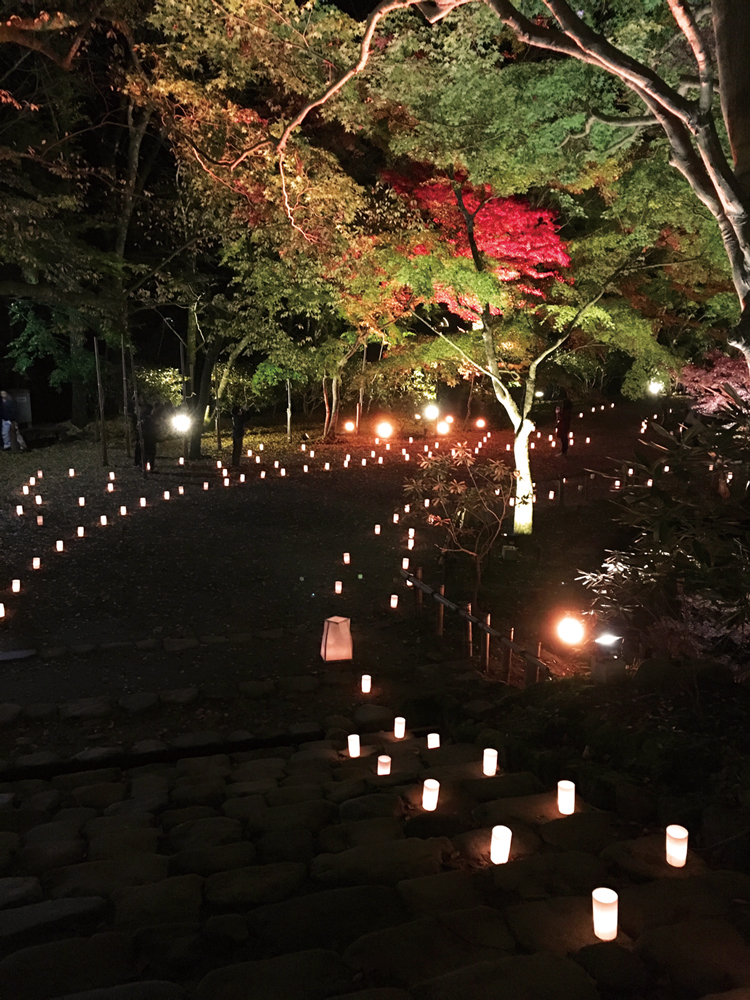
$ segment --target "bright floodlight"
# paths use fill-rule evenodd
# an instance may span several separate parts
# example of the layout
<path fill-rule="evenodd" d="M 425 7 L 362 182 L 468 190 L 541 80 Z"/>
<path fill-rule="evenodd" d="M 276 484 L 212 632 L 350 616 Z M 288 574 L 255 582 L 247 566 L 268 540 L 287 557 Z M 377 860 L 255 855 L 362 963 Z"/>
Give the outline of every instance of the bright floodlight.
<path fill-rule="evenodd" d="M 568 645 L 577 645 L 583 640 L 585 632 L 583 625 L 579 620 L 571 616 L 566 616 L 557 624 L 557 633 L 559 638 Z"/>
<path fill-rule="evenodd" d="M 484 418 L 480 418 L 476 420 L 476 427 L 481 429 L 485 427 L 486 426 L 486 422 Z"/>
<path fill-rule="evenodd" d="M 663 391 L 665 387 L 663 382 L 656 380 L 651 380 L 648 386 L 648 390 L 652 395 L 657 395 Z"/>
<path fill-rule="evenodd" d="M 431 404 L 426 407 L 424 411 L 424 415 L 427 419 L 432 420 L 436 420 L 439 416 L 439 410 L 438 406 L 434 404 Z"/>
<path fill-rule="evenodd" d="M 179 413 L 172 416 L 172 425 L 175 430 L 180 433 L 187 433 L 191 426 L 191 419 L 187 414 Z"/>
<path fill-rule="evenodd" d="M 544 394 L 543 391 L 537 390 L 534 394 L 535 398 L 543 398 Z"/>
<path fill-rule="evenodd" d="M 450 430 L 450 424 L 446 421 L 439 421 L 436 426 L 436 432 L 441 435 L 448 434 Z"/>
<path fill-rule="evenodd" d="M 603 646 L 612 646 L 622 638 L 611 633 L 604 633 L 596 638 L 595 642 Z"/>
<path fill-rule="evenodd" d="M 355 429 L 355 422 L 350 420 L 345 423 L 344 427 L 345 431 L 349 432 L 353 432 Z"/>
<path fill-rule="evenodd" d="M 378 437 L 387 438 L 393 435 L 393 426 L 389 422 L 385 421 L 378 424 L 376 428 L 376 432 Z"/>

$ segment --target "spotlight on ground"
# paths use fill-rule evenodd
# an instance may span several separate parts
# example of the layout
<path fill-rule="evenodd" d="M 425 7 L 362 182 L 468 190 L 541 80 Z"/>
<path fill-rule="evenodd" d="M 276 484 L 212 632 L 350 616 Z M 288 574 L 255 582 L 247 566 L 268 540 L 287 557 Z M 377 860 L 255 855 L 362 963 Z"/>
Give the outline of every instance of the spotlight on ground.
<path fill-rule="evenodd" d="M 172 425 L 175 431 L 184 434 L 190 430 L 191 424 L 191 419 L 187 414 L 181 413 L 177 413 L 172 418 Z"/>
<path fill-rule="evenodd" d="M 559 639 L 563 642 L 572 646 L 579 645 L 582 641 L 585 634 L 585 630 L 583 625 L 577 618 L 570 616 L 566 616 L 557 623 L 556 631 Z"/>

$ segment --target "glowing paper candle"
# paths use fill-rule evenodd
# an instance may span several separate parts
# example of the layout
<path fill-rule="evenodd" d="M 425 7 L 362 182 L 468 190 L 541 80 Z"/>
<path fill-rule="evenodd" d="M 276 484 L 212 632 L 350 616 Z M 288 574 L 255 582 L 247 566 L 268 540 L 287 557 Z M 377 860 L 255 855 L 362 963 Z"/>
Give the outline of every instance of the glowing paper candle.
<path fill-rule="evenodd" d="M 77 531 L 77 536 L 80 538 L 84 537 L 85 531 L 84 527 L 82 526 L 78 526 Z"/>
<path fill-rule="evenodd" d="M 184 465 L 184 457 L 180 457 L 179 460 L 179 465 L 182 466 Z"/>
<path fill-rule="evenodd" d="M 381 525 L 377 523 L 374 527 L 374 533 L 378 536 L 381 532 Z"/>
<path fill-rule="evenodd" d="M 360 755 L 360 739 L 358 734 L 350 734 L 347 739 L 348 743 L 348 750 L 350 758 L 358 758 Z"/>
<path fill-rule="evenodd" d="M 415 539 L 411 538 L 407 540 L 407 547 L 409 550 L 413 550 L 414 546 L 414 540 Z"/>
<path fill-rule="evenodd" d="M 367 460 L 366 459 L 362 459 L 361 462 L 362 466 L 366 466 L 367 462 Z"/>
<path fill-rule="evenodd" d="M 263 451 L 264 449 L 264 444 L 262 443 L 260 443 L 259 448 L 260 451 Z"/>
<path fill-rule="evenodd" d="M 396 717 L 394 721 L 394 738 L 399 739 L 403 739 L 405 735 L 405 729 L 406 723 L 404 717 Z"/>
<path fill-rule="evenodd" d="M 491 864 L 503 864 L 507 863 L 509 857 L 512 838 L 512 831 L 507 826 L 501 825 L 497 825 L 492 828 L 490 851 Z"/>
<path fill-rule="evenodd" d="M 164 500 L 167 500 L 167 502 L 170 498 L 170 492 L 167 490 L 165 490 L 163 496 Z"/>
<path fill-rule="evenodd" d="M 17 515 L 19 516 L 23 515 L 24 511 L 23 506 L 21 505 L 17 505 L 16 510 Z"/>
<path fill-rule="evenodd" d="M 100 523 L 103 527 L 107 525 L 107 519 L 106 515 L 101 515 L 100 519 Z"/>
<path fill-rule="evenodd" d="M 29 485 L 35 485 L 36 483 L 36 477 L 32 476 L 30 477 L 29 478 Z"/>
<path fill-rule="evenodd" d="M 380 456 L 378 458 L 378 464 L 383 464 L 383 458 L 384 457 Z"/>
<path fill-rule="evenodd" d="M 56 551 L 61 552 L 62 552 L 64 548 L 64 544 L 62 540 L 57 540 L 56 543 Z"/>
<path fill-rule="evenodd" d="M 308 470 L 308 465 L 303 465 L 303 472 L 306 473 L 310 470 Z"/>
<path fill-rule="evenodd" d="M 427 735 L 427 749 L 436 749 L 440 747 L 440 737 L 438 733 L 431 733 Z"/>
<path fill-rule="evenodd" d="M 404 511 L 405 513 L 409 513 L 410 511 L 410 505 L 408 504 L 404 506 Z"/>
<path fill-rule="evenodd" d="M 256 456 L 256 464 L 260 464 L 260 456 Z"/>
<path fill-rule="evenodd" d="M 280 464 L 278 460 L 274 461 L 274 468 L 278 469 Z"/>
<path fill-rule="evenodd" d="M 280 474 L 283 478 L 286 474 L 286 472 L 285 468 L 281 468 L 280 470 Z"/>
<path fill-rule="evenodd" d="M 72 468 L 70 468 L 69 471 L 69 477 L 74 477 L 75 475 L 75 470 Z"/>
<path fill-rule="evenodd" d="M 310 453 L 310 457 L 313 458 L 314 458 L 315 454 L 315 451 L 311 449 Z"/>
<path fill-rule="evenodd" d="M 570 815 L 574 813 L 575 809 L 575 785 L 572 781 L 566 780 L 562 780 L 558 782 L 558 810 L 563 815 Z"/>
<path fill-rule="evenodd" d="M 498 754 L 497 749 L 491 748 L 485 748 L 483 752 L 483 774 L 486 776 L 494 776 L 497 770 Z"/>
<path fill-rule="evenodd" d="M 25 484 L 22 488 L 22 493 L 25 495 L 29 495 L 29 486 Z"/>
<path fill-rule="evenodd" d="M 389 775 L 391 772 L 391 757 L 386 755 L 380 755 L 377 759 L 377 775 Z"/>
<path fill-rule="evenodd" d="M 32 561 L 32 569 L 36 570 L 40 569 L 41 563 L 40 557 L 34 557 Z"/>
<path fill-rule="evenodd" d="M 43 478 L 43 472 L 42 470 L 38 470 L 37 472 L 37 476 L 39 479 Z"/>
<path fill-rule="evenodd" d="M 408 537 L 413 539 L 415 535 L 415 529 L 413 528 L 409 528 L 408 531 Z"/>
<path fill-rule="evenodd" d="M 3 603 L 0 603 L 0 618 L 4 618 L 5 616 L 5 607 Z"/>
<path fill-rule="evenodd" d="M 410 561 L 408 557 L 404 557 L 403 559 L 402 557 L 402 569 L 407 570 L 408 570 L 410 562 Z"/>
<path fill-rule="evenodd" d="M 243 483 L 246 481 L 246 477 L 244 473 L 242 473 L 241 475 L 240 473 L 239 480 L 242 484 Z"/>
<path fill-rule="evenodd" d="M 436 811 L 438 803 L 440 785 L 437 780 L 427 778 L 423 783 L 422 806 L 425 811 Z"/>
<path fill-rule="evenodd" d="M 348 552 L 344 552 L 343 555 L 343 563 L 347 565 L 351 564 L 350 563 L 350 553 Z"/>
<path fill-rule="evenodd" d="M 229 478 L 224 478 L 223 480 L 223 484 L 226 488 L 227 487 L 230 485 L 230 481 Z"/>
<path fill-rule="evenodd" d="M 263 470 L 260 474 L 260 478 L 263 479 L 267 478 L 266 477 L 266 472 L 264 471 Z"/>
<path fill-rule="evenodd" d="M 38 515 L 36 520 L 37 524 L 37 526 L 43 526 L 43 520 L 44 522 L 43 516 L 39 515 Z"/>
<path fill-rule="evenodd" d="M 666 827 L 666 860 L 668 864 L 674 867 L 684 867 L 687 859 L 688 841 L 688 830 L 682 826 L 673 824 Z"/>
<path fill-rule="evenodd" d="M 361 689 L 362 693 L 370 693 L 372 684 L 372 676 L 364 673 L 361 677 Z"/>
<path fill-rule="evenodd" d="M 334 588 L 335 594 L 341 594 L 342 592 L 342 581 L 335 581 Z"/>
<path fill-rule="evenodd" d="M 78 502 L 79 506 L 83 507 L 84 505 L 85 507 L 85 497 L 79 497 Z"/>
<path fill-rule="evenodd" d="M 329 471 L 330 469 L 330 463 L 326 462 L 324 465 L 324 471 Z"/>
<path fill-rule="evenodd" d="M 112 481 L 114 481 L 116 477 L 114 472 L 110 472 L 109 475 L 109 479 Z"/>
<path fill-rule="evenodd" d="M 351 660 L 353 653 L 350 625 L 350 619 L 338 616 L 334 616 L 325 620 L 321 648 L 321 658 L 325 661 Z"/>
<path fill-rule="evenodd" d="M 597 938 L 604 941 L 616 940 L 618 927 L 618 896 L 616 892 L 608 888 L 600 887 L 592 891 L 592 907 L 594 932 Z"/>
<path fill-rule="evenodd" d="M 220 469 L 223 467 L 223 464 L 221 460 L 220 460 L 215 464 L 217 464 L 217 468 Z"/>
<path fill-rule="evenodd" d="M 19 593 L 21 588 L 21 583 L 20 579 L 13 579 L 11 587 L 13 593 Z"/>
<path fill-rule="evenodd" d="M 393 524 L 398 523 L 399 519 L 399 515 L 398 513 L 394 513 L 393 516 Z"/>
<path fill-rule="evenodd" d="M 392 594 L 390 597 L 390 605 L 391 609 L 396 609 L 398 605 L 398 595 Z"/>
<path fill-rule="evenodd" d="M 107 491 L 109 492 L 113 492 L 114 488 L 113 482 L 112 484 L 111 482 L 107 484 Z"/>
<path fill-rule="evenodd" d="M 122 516 L 126 516 L 127 514 L 127 507 L 123 505 L 121 506 L 120 507 L 120 515 Z"/>
<path fill-rule="evenodd" d="M 205 481 L 204 480 L 203 487 L 204 491 L 209 489 L 209 483 Z"/>

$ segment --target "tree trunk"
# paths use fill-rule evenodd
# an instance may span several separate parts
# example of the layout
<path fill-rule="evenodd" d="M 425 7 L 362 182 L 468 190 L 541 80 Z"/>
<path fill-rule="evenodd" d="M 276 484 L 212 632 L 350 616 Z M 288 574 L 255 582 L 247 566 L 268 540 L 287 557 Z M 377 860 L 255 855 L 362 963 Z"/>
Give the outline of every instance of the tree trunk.
<path fill-rule="evenodd" d="M 287 396 L 287 441 L 291 443 L 291 431 L 292 409 L 291 380 L 287 378 L 286 382 Z"/>
<path fill-rule="evenodd" d="M 132 457 L 130 427 L 128 409 L 128 381 L 126 361 L 125 341 L 124 334 L 121 333 L 121 352 L 122 374 L 123 400 L 123 412 L 124 438 L 126 453 L 128 458 Z"/>
<path fill-rule="evenodd" d="M 325 410 L 325 415 L 324 426 L 322 436 L 322 441 L 327 438 L 328 431 L 330 424 L 330 409 L 327 385 L 327 381 L 324 376 L 322 380 L 323 399 Z"/>
<path fill-rule="evenodd" d="M 518 535 L 531 535 L 533 527 L 533 488 L 530 465 L 529 448 L 529 438 L 535 427 L 534 423 L 526 417 L 515 432 L 513 445 L 516 482 L 514 512 L 514 533 Z"/>
<path fill-rule="evenodd" d="M 198 394 L 191 409 L 191 417 L 192 421 L 189 439 L 189 451 L 188 458 L 193 461 L 201 458 L 201 442 L 206 411 L 209 402 L 212 382 L 213 370 L 221 350 L 221 344 L 212 342 L 205 353 Z"/>
<path fill-rule="evenodd" d="M 337 431 L 337 426 L 339 413 L 340 391 L 340 371 L 331 377 L 331 395 L 330 410 L 327 414 L 326 425 L 322 439 L 327 441 L 335 438 Z"/>
<path fill-rule="evenodd" d="M 80 360 L 84 352 L 84 334 L 74 331 L 70 336 L 71 369 L 72 373 L 71 384 L 72 397 L 71 402 L 71 420 L 74 425 L 81 428 L 85 426 L 87 419 L 87 387 L 81 373 Z"/>
<path fill-rule="evenodd" d="M 100 425 L 100 438 L 102 465 L 105 466 L 108 464 L 108 456 L 104 407 L 104 397 L 97 337 L 94 337 L 94 350 L 97 380 L 98 402 Z"/>

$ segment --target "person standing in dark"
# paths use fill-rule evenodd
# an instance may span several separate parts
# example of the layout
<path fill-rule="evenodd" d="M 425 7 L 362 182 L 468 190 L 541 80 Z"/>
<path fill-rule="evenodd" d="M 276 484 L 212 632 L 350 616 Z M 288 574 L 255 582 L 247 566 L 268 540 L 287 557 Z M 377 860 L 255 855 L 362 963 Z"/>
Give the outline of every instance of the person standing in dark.
<path fill-rule="evenodd" d="M 18 409 L 14 398 L 5 390 L 0 390 L 0 416 L 2 432 L 2 442 L 3 450 L 17 452 L 19 449 L 17 438 L 18 424 Z"/>
<path fill-rule="evenodd" d="M 568 451 L 571 427 L 572 411 L 572 402 L 566 395 L 556 407 L 556 435 L 561 444 L 561 455 L 566 456 Z"/>
<path fill-rule="evenodd" d="M 239 407 L 234 407 L 231 412 L 232 422 L 232 467 L 239 467 L 242 454 L 245 427 L 250 415 L 250 410 L 244 410 Z"/>

